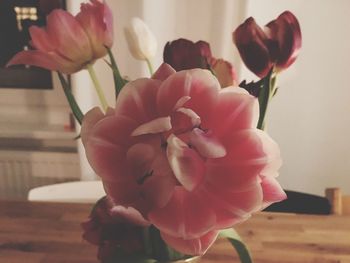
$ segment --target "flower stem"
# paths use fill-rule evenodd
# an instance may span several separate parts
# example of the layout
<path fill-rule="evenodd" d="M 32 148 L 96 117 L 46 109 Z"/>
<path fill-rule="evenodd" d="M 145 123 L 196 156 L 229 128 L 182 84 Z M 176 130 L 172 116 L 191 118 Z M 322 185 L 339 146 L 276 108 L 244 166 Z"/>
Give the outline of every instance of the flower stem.
<path fill-rule="evenodd" d="M 87 67 L 87 69 L 92 80 L 100 101 L 104 111 L 106 112 L 108 107 L 108 105 L 102 89 L 92 65 L 90 63 Z"/>
<path fill-rule="evenodd" d="M 276 84 L 276 74 L 273 70 L 264 78 L 264 82 L 263 87 L 260 93 L 258 98 L 259 100 L 260 110 L 260 114 L 258 123 L 257 128 L 263 130 L 265 130 L 266 126 L 265 119 L 269 104 L 272 98 L 276 92 L 277 85 Z"/>
<path fill-rule="evenodd" d="M 154 73 L 153 67 L 151 62 L 147 57 L 146 61 L 151 77 Z"/>

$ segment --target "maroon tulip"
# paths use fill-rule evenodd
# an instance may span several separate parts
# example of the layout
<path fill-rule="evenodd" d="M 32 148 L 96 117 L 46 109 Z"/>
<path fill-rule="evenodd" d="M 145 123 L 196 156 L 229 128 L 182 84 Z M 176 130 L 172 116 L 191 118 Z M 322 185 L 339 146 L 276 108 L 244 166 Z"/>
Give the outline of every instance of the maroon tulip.
<path fill-rule="evenodd" d="M 163 56 L 164 62 L 170 65 L 177 71 L 190 69 L 197 68 L 209 69 L 208 58 L 212 57 L 210 47 L 208 43 L 204 41 L 199 41 L 195 43 L 189 40 L 182 38 L 171 42 L 167 42 L 166 47 L 165 45 Z"/>
<path fill-rule="evenodd" d="M 237 82 L 235 70 L 231 63 L 222 59 L 217 59 L 213 57 L 211 51 L 209 43 L 203 41 L 199 41 L 195 43 L 189 40 L 185 39 L 179 39 L 174 41 L 167 43 L 164 49 L 164 62 L 170 65 L 177 71 L 198 68 L 206 69 L 210 69 L 217 78 L 222 88 L 236 85 Z"/>
<path fill-rule="evenodd" d="M 90 218 L 85 222 L 81 224 L 84 231 L 83 238 L 90 243 L 99 246 L 98 257 L 102 261 L 112 257 L 117 249 L 122 249 L 124 252 L 129 253 L 142 250 L 143 248 L 143 227 L 148 224 L 135 209 L 118 206 L 113 206 L 111 202 L 105 197 L 96 203 L 96 204 L 90 215 Z"/>
<path fill-rule="evenodd" d="M 277 19 L 272 21 L 267 24 L 264 30 L 256 24 L 255 20 L 251 16 L 233 32 L 233 40 L 236 45 L 245 64 L 250 70 L 260 77 L 265 77 L 274 65 L 277 71 L 280 71 L 287 68 L 295 61 L 301 46 L 302 39 L 300 27 L 297 19 L 290 11 L 284 11 Z"/>
<path fill-rule="evenodd" d="M 270 29 L 270 39 L 276 44 L 271 47 L 276 48 L 273 52 L 275 56 L 276 69 L 279 71 L 288 68 L 296 59 L 300 49 L 302 45 L 302 40 L 300 27 L 297 19 L 290 11 L 284 11 L 277 19 L 272 21 L 265 26 Z"/>

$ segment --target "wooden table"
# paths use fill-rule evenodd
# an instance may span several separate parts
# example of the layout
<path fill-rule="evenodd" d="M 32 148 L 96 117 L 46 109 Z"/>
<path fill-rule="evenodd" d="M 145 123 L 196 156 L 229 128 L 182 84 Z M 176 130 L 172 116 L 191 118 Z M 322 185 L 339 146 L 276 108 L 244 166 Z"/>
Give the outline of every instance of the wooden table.
<path fill-rule="evenodd" d="M 92 205 L 82 204 L 67 204 L 45 203 L 0 201 L 0 263 L 97 263 L 95 247 L 82 240 L 81 235 L 80 223 L 86 219 Z M 251 219 L 236 228 L 250 248 L 255 263 L 282 263 L 286 262 L 311 263 L 350 263 L 350 217 L 340 216 L 318 216 L 272 213 L 265 213 L 255 214 Z M 215 262 L 220 263 L 239 262 L 232 247 L 224 240 L 218 240 L 203 259 L 201 263 Z"/>

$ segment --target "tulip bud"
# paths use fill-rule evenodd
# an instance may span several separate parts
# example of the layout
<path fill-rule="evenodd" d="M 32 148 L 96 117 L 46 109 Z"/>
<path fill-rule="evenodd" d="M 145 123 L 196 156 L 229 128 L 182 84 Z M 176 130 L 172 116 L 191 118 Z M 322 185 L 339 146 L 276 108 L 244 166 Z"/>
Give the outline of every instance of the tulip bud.
<path fill-rule="evenodd" d="M 173 67 L 177 71 L 189 69 L 198 68 L 209 69 L 208 59 L 212 56 L 210 48 L 209 43 L 203 41 L 199 41 L 195 43 L 189 40 L 185 39 L 180 39 L 167 43 L 164 49 L 163 58 L 165 63 L 167 63 Z"/>
<path fill-rule="evenodd" d="M 301 46 L 302 40 L 300 27 L 297 19 L 290 11 L 285 11 L 276 19 L 268 23 L 264 29 L 264 30 L 258 26 L 253 18 L 249 18 L 234 31 L 233 36 L 233 40 L 236 45 L 244 63 L 250 70 L 260 77 L 265 77 L 274 65 L 277 72 L 289 67 L 296 59 Z"/>
<path fill-rule="evenodd" d="M 119 206 L 114 206 L 112 202 L 106 196 L 97 202 L 90 215 L 89 220 L 81 224 L 84 231 L 83 238 L 90 243 L 99 246 L 98 258 L 103 261 L 112 258 L 118 249 L 122 249 L 125 253 L 133 253 L 143 249 L 143 227 L 147 226 L 148 224 L 134 208 L 127 208 Z"/>
<path fill-rule="evenodd" d="M 156 55 L 157 47 L 157 41 L 154 35 L 149 28 L 144 22 L 144 21 L 139 18 L 133 18 L 129 26 L 124 29 L 124 31 L 128 46 L 129 50 L 135 59 L 142 60 L 148 60 Z"/>
<path fill-rule="evenodd" d="M 264 77 L 270 70 L 273 65 L 270 59 L 270 52 L 268 46 L 268 39 L 265 33 L 255 22 L 254 18 L 250 17 L 234 31 L 233 36 L 233 40 L 237 47 L 243 61 L 248 68 L 259 77 Z"/>
<path fill-rule="evenodd" d="M 271 46 L 276 48 L 276 50 L 272 51 L 275 55 L 276 65 L 276 70 L 279 71 L 288 68 L 296 59 L 302 44 L 302 39 L 300 27 L 297 19 L 290 11 L 284 11 L 277 19 L 272 21 L 265 26 L 270 30 L 267 31 L 272 42 L 277 43 Z"/>

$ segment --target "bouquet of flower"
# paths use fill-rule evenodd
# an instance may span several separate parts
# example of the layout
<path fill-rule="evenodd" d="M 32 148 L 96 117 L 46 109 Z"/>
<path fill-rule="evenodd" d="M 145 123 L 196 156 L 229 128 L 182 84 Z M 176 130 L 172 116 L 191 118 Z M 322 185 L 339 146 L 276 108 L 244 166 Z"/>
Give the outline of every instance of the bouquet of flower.
<path fill-rule="evenodd" d="M 86 150 L 87 157 L 92 167 L 101 178 L 106 192 L 106 197 L 98 201 L 92 210 L 89 220 L 82 224 L 85 239 L 99 247 L 98 258 L 104 262 L 152 262 L 178 260 L 203 255 L 219 236 L 227 237 L 236 249 L 242 262 L 252 262 L 246 247 L 231 227 L 248 219 L 252 214 L 287 197 L 276 179 L 281 163 L 281 159 L 278 145 L 263 131 L 265 114 L 269 101 L 276 92 L 276 75 L 293 63 L 301 46 L 301 35 L 298 21 L 291 12 L 285 12 L 261 29 L 252 18 L 248 19 L 233 32 L 233 39 L 246 66 L 261 79 L 256 82 L 238 82 L 233 66 L 227 61 L 213 57 L 208 43 L 201 41 L 194 43 L 183 38 L 167 43 L 164 49 L 164 63 L 153 73 L 151 60 L 157 49 L 157 42 L 151 31 L 143 21 L 135 18 L 124 31 L 132 55 L 137 59 L 146 61 L 152 77 L 129 81 L 122 77 L 111 49 L 113 42 L 112 12 L 105 2 L 96 0 L 81 5 L 81 11 L 75 16 L 63 10 L 54 10 L 47 16 L 47 28 L 30 27 L 32 49 L 20 52 L 8 64 L 23 64 L 37 66 L 58 72 L 62 85 L 75 117 L 81 125 L 81 138 Z M 95 85 L 102 107 L 95 107 L 83 115 L 73 96 L 66 76 L 84 69 L 88 70 Z M 94 62 L 107 55 L 115 83 L 116 104 L 112 107 L 108 106 L 93 69 Z"/>

